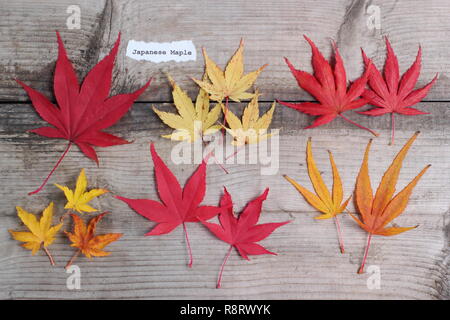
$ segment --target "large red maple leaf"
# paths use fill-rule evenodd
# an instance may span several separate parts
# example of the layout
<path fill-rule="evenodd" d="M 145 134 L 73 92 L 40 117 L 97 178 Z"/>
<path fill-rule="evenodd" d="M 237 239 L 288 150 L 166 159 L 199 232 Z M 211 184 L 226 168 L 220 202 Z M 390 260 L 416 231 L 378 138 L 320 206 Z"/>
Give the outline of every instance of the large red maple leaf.
<path fill-rule="evenodd" d="M 156 151 L 153 144 L 151 144 L 151 153 L 154 164 L 155 177 L 158 193 L 162 203 L 154 200 L 146 199 L 131 199 L 118 196 L 116 198 L 125 202 L 137 213 L 150 220 L 159 223 L 150 231 L 144 235 L 149 236 L 160 235 L 169 233 L 182 224 L 184 230 L 189 256 L 189 262 L 188 266 L 191 267 L 193 262 L 192 254 L 185 222 L 197 222 L 210 219 L 220 213 L 222 209 L 216 206 L 200 206 L 206 191 L 206 163 L 204 160 L 195 172 L 186 183 L 183 189 L 181 187 L 177 179 L 159 156 Z"/>
<path fill-rule="evenodd" d="M 233 207 L 232 199 L 226 188 L 224 188 L 224 194 L 221 199 L 220 204 L 224 209 L 219 215 L 220 225 L 203 221 L 202 222 L 216 237 L 230 245 L 228 252 L 221 267 L 217 284 L 217 288 L 220 288 L 223 270 L 234 246 L 242 257 L 249 260 L 248 255 L 256 255 L 269 254 L 276 255 L 276 253 L 269 251 L 262 246 L 256 243 L 266 238 L 276 229 L 290 222 L 272 223 L 261 224 L 257 225 L 260 215 L 263 201 L 267 198 L 268 188 L 257 198 L 249 202 L 240 215 L 235 218 Z"/>
<path fill-rule="evenodd" d="M 120 94 L 108 98 L 111 87 L 112 77 L 112 72 L 120 41 L 120 33 L 111 52 L 89 72 L 80 86 L 72 64 L 68 58 L 61 37 L 57 31 L 58 49 L 58 57 L 54 73 L 54 92 L 57 102 L 57 106 L 39 92 L 20 81 L 16 80 L 25 90 L 29 96 L 33 106 L 42 119 L 52 125 L 34 129 L 29 131 L 45 137 L 65 139 L 69 141 L 68 146 L 54 167 L 39 188 L 29 194 L 38 193 L 45 185 L 73 144 L 76 144 L 83 153 L 98 164 L 98 158 L 93 146 L 104 147 L 129 143 L 125 140 L 102 131 L 116 123 L 129 110 L 133 103 L 149 85 L 150 80 L 141 88 L 130 94 Z"/>
<path fill-rule="evenodd" d="M 362 76 L 356 80 L 347 89 L 347 81 L 345 68 L 337 46 L 333 42 L 333 47 L 335 55 L 335 64 L 333 69 L 329 62 L 325 59 L 312 40 L 305 35 L 304 37 L 311 47 L 312 51 L 312 63 L 314 75 L 308 73 L 304 71 L 297 70 L 286 57 L 285 60 L 297 81 L 299 86 L 318 100 L 318 103 L 313 102 L 291 103 L 279 101 L 279 103 L 309 115 L 318 116 L 313 123 L 304 129 L 317 127 L 326 124 L 339 117 L 359 127 L 368 131 L 377 136 L 377 133 L 354 122 L 343 115 L 343 113 L 350 110 L 357 109 L 365 105 L 367 101 L 360 97 L 364 90 L 369 75 L 370 67 L 368 65 Z"/>
<path fill-rule="evenodd" d="M 372 64 L 371 73 L 368 82 L 370 89 L 365 89 L 362 95 L 371 105 L 376 107 L 369 110 L 357 113 L 373 116 L 379 116 L 384 114 L 391 113 L 392 130 L 391 139 L 391 145 L 394 141 L 395 131 L 395 113 L 403 115 L 422 115 L 427 113 L 411 107 L 421 101 L 428 93 L 430 89 L 437 79 L 437 75 L 427 84 L 424 87 L 414 90 L 416 84 L 420 75 L 422 51 L 420 45 L 415 61 L 411 66 L 403 75 L 400 80 L 398 60 L 387 37 L 385 37 L 387 53 L 384 69 L 384 79 L 380 72 L 362 50 L 363 59 L 366 66 Z"/>

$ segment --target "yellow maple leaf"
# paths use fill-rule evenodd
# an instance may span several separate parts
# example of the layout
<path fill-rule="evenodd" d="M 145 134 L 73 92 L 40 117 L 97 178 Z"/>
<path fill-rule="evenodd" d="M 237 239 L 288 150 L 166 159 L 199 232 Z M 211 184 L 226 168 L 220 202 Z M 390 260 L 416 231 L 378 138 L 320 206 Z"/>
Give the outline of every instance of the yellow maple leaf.
<path fill-rule="evenodd" d="M 225 129 L 234 137 L 232 144 L 238 146 L 244 145 L 245 144 L 256 143 L 271 136 L 271 134 L 267 134 L 267 130 L 271 122 L 275 108 L 276 103 L 274 101 L 271 107 L 263 116 L 259 116 L 258 92 L 256 91 L 255 95 L 244 110 L 242 117 L 242 121 L 232 112 L 229 110 L 226 111 L 224 106 L 220 104 L 226 113 L 226 118 L 229 126 Z"/>
<path fill-rule="evenodd" d="M 303 187 L 294 180 L 286 175 L 283 177 L 294 186 L 310 205 L 322 213 L 323 214 L 314 218 L 319 219 L 328 219 L 334 217 L 340 241 L 341 252 L 344 252 L 343 242 L 341 238 L 340 225 L 337 215 L 343 212 L 347 206 L 351 196 L 343 202 L 343 191 L 342 182 L 331 152 L 329 152 L 329 157 L 332 169 L 333 179 L 333 184 L 332 195 L 329 191 L 323 180 L 314 160 L 312 152 L 312 147 L 311 138 L 308 139 L 307 146 L 307 166 L 310 179 L 316 194 Z"/>
<path fill-rule="evenodd" d="M 246 92 L 254 83 L 261 72 L 267 65 L 267 64 L 254 71 L 244 75 L 243 53 L 244 49 L 243 44 L 244 46 L 243 40 L 241 40 L 239 47 L 227 65 L 225 72 L 213 62 L 208 56 L 205 49 L 203 47 L 203 52 L 206 68 L 207 75 L 210 81 L 193 79 L 195 82 L 209 94 L 211 99 L 220 102 L 224 99 L 228 98 L 239 103 L 243 99 L 250 99 L 256 94 Z"/>
<path fill-rule="evenodd" d="M 220 125 L 216 125 L 221 112 L 221 107 L 217 103 L 211 110 L 208 93 L 201 88 L 199 92 L 195 104 L 195 106 L 185 91 L 180 88 L 170 76 L 168 76 L 171 85 L 173 89 L 172 92 L 174 104 L 179 114 L 175 114 L 158 110 L 155 106 L 151 107 L 154 111 L 165 124 L 178 131 L 171 134 L 162 136 L 162 137 L 174 140 L 194 142 L 205 135 L 212 134 L 220 129 Z"/>
<path fill-rule="evenodd" d="M 87 212 L 94 212 L 99 211 L 87 204 L 95 198 L 109 191 L 105 189 L 93 189 L 87 192 L 86 193 L 87 185 L 87 180 L 84 169 L 82 169 L 77 180 L 75 189 L 74 191 L 70 189 L 66 186 L 62 186 L 58 184 L 54 184 L 64 192 L 67 202 L 64 208 L 67 209 L 71 209 L 75 210 L 80 213 Z"/>
<path fill-rule="evenodd" d="M 42 244 L 44 250 L 48 256 L 52 265 L 55 264 L 53 259 L 47 248 L 55 239 L 56 234 L 62 226 L 62 223 L 54 226 L 51 226 L 53 214 L 53 202 L 51 202 L 48 207 L 44 210 L 41 218 L 38 223 L 35 215 L 26 211 L 20 207 L 16 207 L 18 216 L 25 225 L 31 232 L 23 231 L 17 231 L 9 230 L 13 238 L 18 241 L 24 242 L 22 246 L 31 251 L 33 256 L 40 248 Z"/>

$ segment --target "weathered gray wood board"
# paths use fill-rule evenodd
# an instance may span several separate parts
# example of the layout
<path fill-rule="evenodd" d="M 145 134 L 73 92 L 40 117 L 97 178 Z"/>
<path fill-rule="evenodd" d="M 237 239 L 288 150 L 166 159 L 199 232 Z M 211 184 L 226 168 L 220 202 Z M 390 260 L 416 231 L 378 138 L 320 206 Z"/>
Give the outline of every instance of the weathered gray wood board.
<path fill-rule="evenodd" d="M 62 233 L 50 248 L 59 266 L 50 268 L 46 255 L 41 252 L 33 257 L 10 238 L 7 229 L 19 227 L 14 206 L 19 205 L 33 212 L 40 212 L 49 201 L 55 201 L 57 217 L 62 214 L 65 201 L 61 191 L 50 184 L 40 194 L 30 197 L 25 194 L 39 184 L 64 148 L 64 141 L 43 139 L 23 132 L 42 123 L 28 104 L 3 105 L 0 126 L 1 197 L 0 202 L 0 298 L 126 298 L 211 299 L 227 298 L 256 299 L 444 299 L 449 298 L 449 224 L 450 138 L 447 132 L 450 110 L 444 103 L 421 104 L 434 112 L 431 116 L 398 118 L 398 137 L 395 146 L 387 146 L 390 126 L 388 118 L 369 119 L 358 115 L 350 115 L 352 119 L 379 131 L 382 135 L 374 141 L 370 159 L 370 172 L 374 188 L 400 146 L 419 128 L 422 132 L 405 159 L 397 190 L 402 189 L 428 162 L 433 165 L 416 187 L 406 212 L 395 221 L 399 226 L 410 226 L 419 224 L 419 228 L 394 237 L 374 237 L 367 264 L 379 266 L 381 273 L 381 289 L 367 289 L 368 274 L 356 275 L 364 250 L 366 234 L 344 213 L 341 219 L 345 236 L 346 254 L 339 254 L 335 227 L 332 221 L 318 221 L 313 219 L 317 214 L 280 175 L 288 174 L 310 188 L 305 161 L 306 138 L 312 137 L 315 158 L 326 181 L 330 186 L 331 180 L 327 149 L 333 152 L 343 180 L 345 195 L 351 195 L 369 134 L 339 120 L 320 129 L 300 130 L 312 120 L 288 108 L 279 107 L 276 111 L 272 128 L 280 128 L 280 161 L 278 174 L 266 176 L 260 175 L 260 165 L 225 165 L 230 172 L 227 176 L 216 164 L 208 167 L 206 204 L 217 204 L 223 185 L 229 189 L 238 209 L 269 186 L 271 191 L 264 205 L 261 222 L 293 220 L 262 242 L 270 250 L 277 252 L 279 256 L 257 256 L 246 262 L 234 252 L 225 270 L 222 289 L 215 289 L 215 281 L 228 245 L 216 240 L 202 225 L 188 224 L 194 256 L 194 268 L 187 269 L 187 256 L 182 227 L 167 235 L 151 238 L 143 236 L 154 224 L 139 216 L 121 202 L 113 198 L 114 194 L 139 198 L 157 198 L 149 152 L 149 142 L 154 140 L 158 151 L 183 183 L 193 171 L 194 165 L 175 165 L 170 162 L 170 152 L 175 143 L 159 137 L 167 131 L 146 104 L 139 103 L 110 131 L 135 141 L 131 144 L 99 150 L 101 164 L 98 168 L 74 148 L 50 181 L 72 186 L 81 168 L 86 168 L 90 186 L 110 188 L 111 193 L 93 202 L 95 207 L 113 212 L 99 226 L 99 232 L 123 232 L 125 237 L 110 246 L 112 256 L 91 260 L 80 256 L 76 263 L 81 269 L 81 290 L 68 290 L 63 266 L 73 253 Z M 355 212 L 351 204 L 348 210 Z"/>
<path fill-rule="evenodd" d="M 284 56 L 289 57 L 296 66 L 310 71 L 310 48 L 301 36 L 307 34 L 327 56 L 331 50 L 330 40 L 336 40 L 343 56 L 350 79 L 356 79 L 362 72 L 361 46 L 380 68 L 385 58 L 384 34 L 389 36 L 400 61 L 401 71 L 406 70 L 413 61 L 420 43 L 423 49 L 423 67 L 419 85 L 425 84 L 438 72 L 440 77 L 427 99 L 432 100 L 450 100 L 450 41 L 450 22 L 448 15 L 450 4 L 447 0 L 423 1 L 418 0 L 388 1 L 338 0 L 315 1 L 311 0 L 249 1 L 188 0 L 172 4 L 164 0 L 106 1 L 69 0 L 57 1 L 2 1 L 1 2 L 0 24 L 0 101 L 25 101 L 29 99 L 13 79 L 18 78 L 50 95 L 53 67 L 57 52 L 54 30 L 60 30 L 70 55 L 81 78 L 86 74 L 87 70 L 109 51 L 120 30 L 123 36 L 114 79 L 114 92 L 131 90 L 145 83 L 151 77 L 155 77 L 152 86 L 141 96 L 140 101 L 170 101 L 170 93 L 164 73 L 169 71 L 178 82 L 192 93 L 197 89 L 189 76 L 201 77 L 203 62 L 200 48 L 205 47 L 216 62 L 223 67 L 236 49 L 241 38 L 245 39 L 245 51 L 246 71 L 252 71 L 265 63 L 269 64 L 255 85 L 264 93 L 262 100 L 282 99 L 289 100 L 310 99 L 309 95 L 299 89 L 283 60 Z M 171 62 L 156 64 L 133 60 L 125 56 L 126 45 L 130 39 L 145 41 L 159 41 L 192 40 L 197 48 L 197 61 L 182 63 Z M 69 5 L 79 5 L 81 10 L 81 30 L 67 30 L 66 21 L 69 15 L 66 10 Z M 380 29 L 371 29 L 367 26 L 372 14 L 369 6 L 378 6 L 380 15 Z"/>

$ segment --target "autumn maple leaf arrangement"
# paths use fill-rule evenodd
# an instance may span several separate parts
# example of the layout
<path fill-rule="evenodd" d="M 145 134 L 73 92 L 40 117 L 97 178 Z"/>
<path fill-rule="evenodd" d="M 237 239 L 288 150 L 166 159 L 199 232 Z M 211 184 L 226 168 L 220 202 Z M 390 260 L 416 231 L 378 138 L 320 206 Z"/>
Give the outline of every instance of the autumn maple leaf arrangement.
<path fill-rule="evenodd" d="M 409 149 L 419 134 L 417 131 L 401 149 L 384 175 L 374 196 L 372 190 L 369 176 L 368 157 L 372 139 L 368 143 L 365 153 L 363 162 L 356 181 L 354 195 L 356 208 L 361 218 L 359 218 L 349 212 L 351 216 L 368 234 L 367 243 L 362 263 L 357 273 L 363 273 L 371 241 L 373 235 L 391 236 L 416 228 L 414 227 L 399 227 L 395 226 L 387 227 L 390 222 L 402 213 L 406 208 L 413 189 L 431 165 L 426 166 L 404 189 L 394 196 L 395 188 L 403 161 Z M 337 215 L 345 211 L 350 199 L 343 202 L 343 194 L 342 183 L 335 163 L 331 153 L 329 152 L 333 178 L 333 189 L 331 195 L 324 183 L 320 173 L 316 167 L 311 150 L 311 139 L 307 145 L 307 155 L 308 173 L 317 195 L 309 191 L 287 176 L 284 177 L 294 186 L 310 205 L 323 213 L 315 219 L 335 218 L 339 239 L 341 253 L 344 253 L 343 239 Z"/>
<path fill-rule="evenodd" d="M 150 149 L 156 185 L 160 201 L 149 199 L 135 199 L 114 195 L 144 218 L 157 223 L 145 236 L 158 236 L 170 233 L 182 226 L 188 254 L 188 267 L 192 267 L 194 261 L 188 233 L 188 223 L 200 223 L 216 237 L 229 245 L 218 276 L 217 288 L 221 287 L 225 266 L 234 248 L 241 257 L 248 260 L 250 255 L 275 254 L 258 243 L 290 221 L 258 224 L 263 204 L 269 193 L 268 187 L 256 198 L 250 201 L 239 215 L 235 215 L 233 199 L 225 187 L 218 205 L 202 205 L 206 193 L 208 161 L 214 154 L 208 154 L 194 171 L 183 187 L 151 143 Z M 80 85 L 61 38 L 57 32 L 58 52 L 53 84 L 56 105 L 37 91 L 18 80 L 29 96 L 36 111 L 50 125 L 29 131 L 45 137 L 68 140 L 67 147 L 39 188 L 29 194 L 34 194 L 42 190 L 74 143 L 81 152 L 99 164 L 94 146 L 105 147 L 129 143 L 128 141 L 103 131 L 120 120 L 149 85 L 150 81 L 135 92 L 109 97 L 112 80 L 112 73 L 120 42 L 120 34 L 110 53 L 94 66 Z M 313 96 L 318 102 L 293 103 L 280 101 L 281 104 L 309 115 L 318 116 L 309 128 L 321 126 L 340 118 L 377 136 L 376 132 L 351 120 L 343 114 L 370 104 L 376 108 L 357 113 L 373 116 L 391 113 L 393 144 L 395 129 L 395 114 L 417 115 L 426 113 L 412 107 L 426 96 L 437 77 L 422 88 L 415 89 L 421 66 L 421 48 L 411 67 L 400 78 L 397 58 L 386 37 L 387 56 L 383 76 L 370 59 L 362 52 L 365 69 L 361 77 L 348 84 L 345 67 L 337 45 L 333 42 L 334 66 L 327 61 L 311 39 L 305 37 L 312 50 L 313 74 L 296 69 L 289 60 L 285 59 L 299 86 Z M 232 145 L 241 147 L 270 138 L 268 131 L 275 109 L 275 101 L 265 114 L 260 114 L 258 90 L 250 91 L 258 76 L 267 65 L 245 75 L 243 58 L 244 46 L 243 40 L 223 71 L 203 49 L 205 72 L 202 80 L 192 79 L 200 87 L 195 103 L 169 74 L 168 77 L 177 114 L 152 108 L 163 123 L 176 131 L 162 136 L 168 139 L 193 143 L 219 131 L 232 137 Z M 73 257 L 66 263 L 68 268 L 81 253 L 89 258 L 110 255 L 103 248 L 122 237 L 121 233 L 96 234 L 96 226 L 109 212 L 104 212 L 90 218 L 87 223 L 82 216 L 98 212 L 89 202 L 110 192 L 101 188 L 88 189 L 87 173 L 82 169 L 73 189 L 59 184 L 54 185 L 63 192 L 67 202 L 57 225 L 52 224 L 54 205 L 52 201 L 43 212 L 39 222 L 35 215 L 17 206 L 18 217 L 29 231 L 10 231 L 13 238 L 34 254 L 42 248 L 53 266 L 56 262 L 48 249 L 70 215 L 73 230 L 64 232 L 75 251 Z M 359 217 L 349 212 L 358 225 L 368 233 L 367 243 L 359 273 L 363 272 L 373 235 L 391 236 L 414 228 L 387 225 L 405 210 L 413 189 L 429 166 L 425 167 L 404 189 L 394 196 L 396 185 L 403 160 L 417 136 L 418 131 L 399 152 L 385 173 L 374 196 L 371 187 L 368 165 L 368 155 L 372 140 L 367 146 L 360 171 L 356 180 L 353 200 Z M 338 217 L 346 211 L 352 196 L 345 194 L 338 167 L 331 152 L 329 156 L 333 181 L 331 192 L 326 185 L 313 157 L 311 137 L 306 146 L 307 170 L 314 192 L 310 191 L 288 176 L 284 176 L 310 205 L 321 213 L 316 219 L 324 220 L 331 218 L 335 221 L 341 254 L 345 252 L 343 232 Z M 236 102 L 248 101 L 240 118 L 230 110 L 229 100 Z M 211 219 L 217 219 L 219 224 L 213 223 Z"/>
<path fill-rule="evenodd" d="M 391 145 L 394 141 L 395 129 L 395 114 L 408 115 L 420 115 L 426 113 L 411 107 L 423 99 L 437 79 L 437 75 L 426 86 L 414 90 L 420 73 L 421 63 L 421 51 L 420 47 L 415 61 L 400 79 L 398 61 L 387 37 L 386 41 L 387 55 L 383 77 L 370 59 L 362 52 L 365 69 L 364 74 L 347 88 L 346 72 L 337 45 L 333 43 L 335 59 L 334 67 L 325 59 L 312 40 L 305 36 L 312 50 L 312 63 L 314 75 L 296 69 L 286 57 L 285 60 L 300 87 L 312 95 L 318 102 L 289 103 L 280 101 L 281 104 L 307 114 L 319 117 L 307 129 L 323 125 L 339 117 L 378 136 L 377 133 L 346 118 L 343 113 L 347 111 L 358 109 L 367 104 L 375 105 L 375 108 L 358 113 L 371 116 L 379 116 L 390 112 L 392 124 Z M 387 236 L 397 234 L 413 228 L 384 227 L 405 209 L 413 188 L 429 166 L 424 169 L 406 188 L 393 198 L 396 183 L 402 162 L 409 148 L 417 136 L 418 131 L 402 149 L 384 176 L 375 195 L 373 197 L 368 174 L 368 152 L 371 142 L 369 142 L 363 164 L 356 183 L 355 196 L 356 207 L 361 215 L 361 219 L 352 216 L 364 230 L 369 233 L 366 249 L 361 267 L 358 272 L 362 274 L 370 245 L 371 239 L 374 234 Z M 312 155 L 310 138 L 307 145 L 307 159 L 308 173 L 316 194 L 311 192 L 286 175 L 284 176 L 302 195 L 309 204 L 322 213 L 317 219 L 335 218 L 341 252 L 344 253 L 343 237 L 338 217 L 346 208 L 350 198 L 342 203 L 343 197 L 342 182 L 330 151 L 329 155 L 332 168 L 333 184 L 332 195 L 328 190 L 316 166 Z"/>
<path fill-rule="evenodd" d="M 362 126 L 347 118 L 344 113 L 348 111 L 358 109 L 368 104 L 376 107 L 372 109 L 358 113 L 370 116 L 379 116 L 384 114 L 391 113 L 392 125 L 392 131 L 391 144 L 394 140 L 395 126 L 394 114 L 409 115 L 421 115 L 426 113 L 411 107 L 421 101 L 428 93 L 437 78 L 437 74 L 432 81 L 420 89 L 413 90 L 419 78 L 421 63 L 421 47 L 415 61 L 400 79 L 398 60 L 386 36 L 387 56 L 384 71 L 384 78 L 363 51 L 362 52 L 365 68 L 364 74 L 348 87 L 345 68 L 337 46 L 333 43 L 335 62 L 334 67 L 325 59 L 312 40 L 305 36 L 304 37 L 311 47 L 312 53 L 312 64 L 314 71 L 314 76 L 302 70 L 297 70 L 286 57 L 285 60 L 300 87 L 313 96 L 318 102 L 291 103 L 279 101 L 281 104 L 303 113 L 317 117 L 313 124 L 305 128 L 314 128 L 328 123 L 339 117 L 348 122 L 377 136 L 379 135 L 372 130 Z M 366 83 L 370 88 L 366 90 Z"/>
<path fill-rule="evenodd" d="M 91 219 L 87 226 L 79 216 L 74 213 L 75 211 L 79 213 L 90 213 L 99 211 L 89 205 L 90 201 L 99 196 L 109 191 L 105 189 L 92 189 L 87 191 L 88 184 L 84 169 L 82 169 L 76 183 L 76 188 L 72 190 L 65 186 L 55 185 L 64 192 L 67 202 L 64 208 L 69 210 L 61 216 L 59 224 L 52 226 L 54 207 L 53 201 L 44 211 L 41 218 L 38 223 L 35 215 L 26 211 L 22 207 L 17 207 L 17 212 L 20 219 L 30 231 L 17 231 L 9 230 L 14 239 L 23 242 L 22 246 L 27 249 L 31 250 L 33 255 L 42 247 L 50 261 L 51 265 L 55 265 L 55 261 L 48 248 L 54 241 L 56 235 L 63 225 L 65 216 L 70 214 L 74 222 L 73 233 L 64 231 L 67 236 L 72 243 L 71 246 L 79 249 L 65 266 L 69 267 L 77 256 L 82 252 L 87 258 L 106 256 L 110 254 L 102 249 L 109 244 L 119 239 L 123 235 L 120 233 L 111 233 L 99 235 L 95 235 L 96 225 L 108 212 L 105 212 Z"/>
<path fill-rule="evenodd" d="M 206 190 L 206 172 L 207 166 L 205 160 L 201 163 L 182 189 L 177 179 L 159 156 L 152 143 L 151 154 L 154 165 L 155 176 L 158 193 L 162 203 L 154 200 L 146 199 L 131 199 L 117 196 L 118 199 L 123 201 L 139 214 L 158 224 L 145 236 L 155 236 L 169 233 L 182 224 L 189 255 L 188 268 L 193 266 L 193 258 L 186 223 L 202 223 L 220 239 L 231 245 L 224 262 L 225 263 L 233 246 L 237 249 L 243 258 L 248 259 L 248 255 L 275 254 L 254 243 L 267 237 L 278 227 L 286 223 L 272 223 L 255 226 L 259 218 L 262 206 L 262 201 L 267 197 L 268 189 L 258 198 L 252 201 L 238 218 L 234 216 L 231 197 L 225 188 L 225 193 L 220 202 L 220 206 L 201 206 Z M 224 231 L 218 231 L 218 226 L 207 221 L 218 215 Z M 223 269 L 223 264 L 217 285 L 220 287 L 220 281 Z"/>

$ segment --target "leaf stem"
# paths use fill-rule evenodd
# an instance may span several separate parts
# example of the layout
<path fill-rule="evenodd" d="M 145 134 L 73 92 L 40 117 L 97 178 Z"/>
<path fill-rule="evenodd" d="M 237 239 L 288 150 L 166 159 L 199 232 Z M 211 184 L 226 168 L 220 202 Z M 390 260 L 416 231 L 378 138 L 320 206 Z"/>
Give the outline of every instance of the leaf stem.
<path fill-rule="evenodd" d="M 66 269 L 70 267 L 74 261 L 78 256 L 81 252 L 81 249 L 80 249 L 75 252 L 75 253 L 68 262 L 65 267 Z"/>
<path fill-rule="evenodd" d="M 394 112 L 392 112 L 391 115 L 391 128 L 392 126 L 391 131 L 392 129 L 391 137 L 391 141 L 390 145 L 393 145 L 394 144 L 395 128 L 395 119 Z"/>
<path fill-rule="evenodd" d="M 238 146 L 237 150 L 233 153 L 231 155 L 227 156 L 225 160 L 229 160 L 228 159 L 237 155 L 239 151 L 241 151 L 244 146 L 245 148 L 245 144 Z"/>
<path fill-rule="evenodd" d="M 225 133 L 225 127 L 227 122 L 226 118 L 228 110 L 229 98 L 227 97 L 229 96 L 225 97 L 225 101 L 224 116 L 224 121 L 222 131 L 224 135 Z"/>
<path fill-rule="evenodd" d="M 29 193 L 28 194 L 28 195 L 32 195 L 37 193 L 41 191 L 47 183 L 51 176 L 53 174 L 60 164 L 70 149 L 72 145 L 72 142 L 69 142 L 64 152 L 59 159 L 53 168 L 48 175 L 44 180 L 40 187 L 33 191 Z"/>
<path fill-rule="evenodd" d="M 51 254 L 48 249 L 44 246 L 43 245 L 43 249 L 47 255 L 49 259 L 51 265 L 54 266 L 55 266 L 55 263 L 53 258 Z"/>
<path fill-rule="evenodd" d="M 231 244 L 230 246 L 225 257 L 220 270 L 216 287 L 217 289 L 221 288 L 222 274 L 223 276 L 224 267 L 227 261 L 230 256 L 233 247 Z"/>
<path fill-rule="evenodd" d="M 345 117 L 344 115 L 340 114 L 338 115 L 346 121 L 360 128 L 368 131 L 375 136 L 379 136 L 379 133 L 376 132 L 357 123 Z"/>
<path fill-rule="evenodd" d="M 67 216 L 68 215 L 71 213 L 71 210 L 67 210 L 60 218 L 60 223 L 63 223 L 65 219 Z"/>
<path fill-rule="evenodd" d="M 358 274 L 360 274 L 364 273 L 364 268 L 367 258 L 370 245 L 372 236 L 372 233 L 369 233 L 367 238 L 367 242 L 363 259 L 362 263 L 358 271 Z"/>
<path fill-rule="evenodd" d="M 345 253 L 344 243 L 343 238 L 343 232 L 342 232 L 338 216 L 336 215 L 334 216 L 339 241 L 340 251 L 342 254 Z"/>
<path fill-rule="evenodd" d="M 188 267 L 191 268 L 192 268 L 193 263 L 193 259 L 191 247 L 188 235 L 187 229 L 185 223 L 183 223 L 183 227 L 185 235 L 186 242 L 189 256 L 189 260 Z"/>
<path fill-rule="evenodd" d="M 210 156 L 213 158 L 215 163 L 227 174 L 229 174 L 228 170 L 221 164 L 218 161 L 215 155 L 214 150 L 211 150 L 209 154 L 204 157 L 204 160 L 207 161 Z M 202 139 L 202 141 L 204 146 L 206 146 L 206 142 L 203 140 L 203 136 Z"/>

